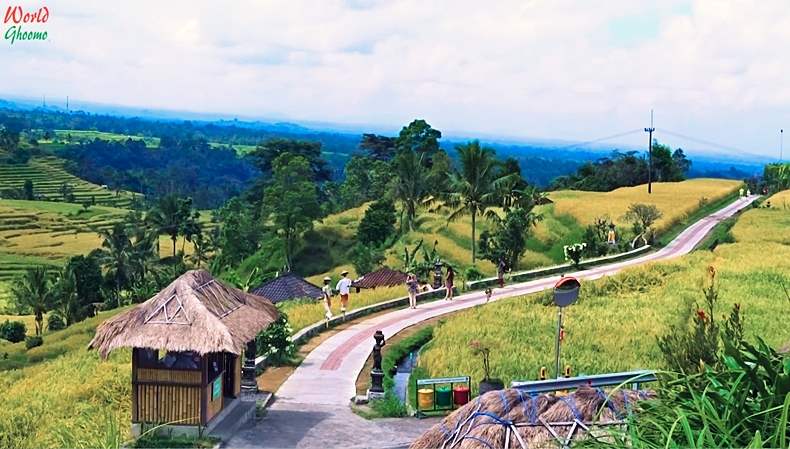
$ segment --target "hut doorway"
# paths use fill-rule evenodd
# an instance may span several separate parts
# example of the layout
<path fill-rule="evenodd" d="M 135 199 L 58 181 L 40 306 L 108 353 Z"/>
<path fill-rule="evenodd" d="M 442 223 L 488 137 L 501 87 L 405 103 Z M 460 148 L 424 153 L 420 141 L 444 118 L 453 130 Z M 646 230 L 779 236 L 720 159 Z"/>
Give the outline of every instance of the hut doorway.
<path fill-rule="evenodd" d="M 236 374 L 237 368 L 237 362 L 239 361 L 239 357 L 233 354 L 226 353 L 224 359 L 224 380 L 223 378 L 224 389 L 223 393 L 225 397 L 238 397 L 239 386 Z"/>

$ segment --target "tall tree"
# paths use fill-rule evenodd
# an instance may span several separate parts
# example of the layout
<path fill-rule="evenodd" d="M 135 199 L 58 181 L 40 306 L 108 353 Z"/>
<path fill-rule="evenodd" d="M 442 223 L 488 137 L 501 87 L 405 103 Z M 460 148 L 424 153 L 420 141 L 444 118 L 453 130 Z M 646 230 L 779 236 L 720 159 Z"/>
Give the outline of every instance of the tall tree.
<path fill-rule="evenodd" d="M 146 221 L 157 228 L 158 233 L 168 235 L 172 242 L 172 255 L 176 257 L 176 245 L 178 237 L 184 229 L 185 223 L 189 220 L 192 215 L 192 202 L 191 198 L 180 198 L 175 195 L 167 195 L 160 198 L 156 204 L 146 215 Z"/>
<path fill-rule="evenodd" d="M 51 284 L 46 267 L 38 266 L 27 270 L 24 275 L 15 282 L 12 286 L 12 294 L 18 308 L 29 309 L 35 317 L 35 332 L 37 336 L 42 334 L 43 326 L 43 315 L 50 310 L 53 304 L 53 293 Z"/>
<path fill-rule="evenodd" d="M 542 220 L 542 216 L 534 213 L 531 209 L 517 207 L 509 210 L 503 219 L 498 222 L 495 230 L 491 232 L 483 231 L 479 242 L 482 257 L 496 264 L 502 259 L 510 269 L 517 269 L 519 260 L 525 254 L 527 239 L 531 229 L 538 221 Z"/>
<path fill-rule="evenodd" d="M 396 150 L 396 138 L 372 134 L 364 133 L 359 144 L 359 149 L 365 152 L 367 157 L 381 161 L 389 161 L 395 156 Z"/>
<path fill-rule="evenodd" d="M 104 268 L 115 299 L 118 307 L 120 304 L 120 295 L 122 290 L 130 286 L 133 278 L 133 269 L 132 256 L 133 250 L 132 243 L 123 224 L 117 223 L 111 229 L 101 231 L 100 234 L 103 239 L 101 247 L 97 253 L 98 260 Z"/>
<path fill-rule="evenodd" d="M 397 176 L 394 187 L 394 198 L 401 202 L 402 208 L 402 214 L 405 212 L 409 230 L 414 230 L 416 220 L 417 208 L 428 195 L 429 170 L 424 163 L 425 154 L 419 154 L 410 150 L 400 150 L 393 161 L 394 174 Z M 401 218 L 401 229 L 403 225 L 403 221 Z"/>
<path fill-rule="evenodd" d="M 388 200 L 381 200 L 375 202 L 369 206 L 359 224 L 357 231 L 357 240 L 362 243 L 369 246 L 377 246 L 382 244 L 391 236 L 395 233 L 396 212 L 393 203 Z"/>
<path fill-rule="evenodd" d="M 342 205 L 348 208 L 358 206 L 364 202 L 381 198 L 386 194 L 392 179 L 390 163 L 369 157 L 354 155 L 345 166 L 345 178 L 339 190 Z"/>
<path fill-rule="evenodd" d="M 424 119 L 416 119 L 402 128 L 396 141 L 397 149 L 402 152 L 406 150 L 426 155 L 423 161 L 426 165 L 430 165 L 433 156 L 439 149 L 439 145 L 438 141 L 442 136 L 441 132 L 432 128 Z"/>
<path fill-rule="evenodd" d="M 58 283 L 58 301 L 61 305 L 61 310 L 65 312 L 62 316 L 68 325 L 82 320 L 93 315 L 94 309 L 93 304 L 103 302 L 102 291 L 102 276 L 100 264 L 95 255 L 80 255 L 71 257 L 62 271 Z"/>
<path fill-rule="evenodd" d="M 282 241 L 285 257 L 285 264 L 288 270 L 292 269 L 293 256 L 296 251 L 297 243 L 303 232 L 312 229 L 314 219 L 319 217 L 320 210 L 317 191 L 309 161 L 304 156 L 285 153 L 277 157 L 272 163 L 273 173 L 272 183 L 265 189 L 263 202 L 264 216 L 270 219 Z"/>
<path fill-rule="evenodd" d="M 466 214 L 471 215 L 472 225 L 472 263 L 476 262 L 476 223 L 477 217 L 483 215 L 487 209 L 495 203 L 497 185 L 500 178 L 498 173 L 494 150 L 480 146 L 479 141 L 473 141 L 456 147 L 461 165 L 461 173 L 451 173 L 449 180 L 450 193 L 446 195 L 445 205 L 454 209 L 448 217 L 448 221 L 453 221 Z"/>
<path fill-rule="evenodd" d="M 253 162 L 261 171 L 265 179 L 271 178 L 275 167 L 274 162 L 278 157 L 284 154 L 289 154 L 302 157 L 307 161 L 311 175 L 311 179 L 320 182 L 329 181 L 331 178 L 331 173 L 326 162 L 322 157 L 321 142 L 297 140 L 277 138 L 273 138 L 260 143 L 249 155 Z"/>

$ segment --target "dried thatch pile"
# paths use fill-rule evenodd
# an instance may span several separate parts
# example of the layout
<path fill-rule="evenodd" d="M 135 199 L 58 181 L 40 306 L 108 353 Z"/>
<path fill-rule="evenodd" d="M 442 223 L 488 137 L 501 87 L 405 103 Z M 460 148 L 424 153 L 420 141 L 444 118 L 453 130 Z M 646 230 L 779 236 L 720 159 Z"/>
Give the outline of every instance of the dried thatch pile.
<path fill-rule="evenodd" d="M 653 396 L 652 392 L 627 390 L 618 391 L 611 396 L 599 389 L 583 387 L 566 396 L 542 395 L 533 397 L 517 389 L 509 389 L 487 393 L 460 408 L 432 427 L 410 445 L 410 449 L 439 449 L 448 441 L 457 441 L 453 448 L 468 449 L 505 448 L 507 428 L 503 422 L 540 424 L 540 420 L 550 423 L 580 421 L 584 423 L 609 423 L 619 421 L 635 402 Z M 558 447 L 557 441 L 545 426 L 516 426 L 517 431 L 528 447 Z M 562 439 L 567 436 L 572 425 L 551 426 Z M 520 447 L 516 437 L 511 435 L 508 442 L 511 448 Z M 585 438 L 585 431 L 579 429 L 574 434 L 573 440 Z M 444 447 L 451 448 L 449 442 Z"/>
<path fill-rule="evenodd" d="M 202 354 L 221 352 L 240 354 L 248 341 L 252 340 L 258 333 L 277 319 L 279 313 L 274 305 L 268 300 L 222 284 L 204 270 L 194 270 L 183 274 L 151 299 L 102 323 L 98 328 L 95 336 L 88 347 L 98 349 L 100 356 L 106 358 L 112 350 L 123 347 L 162 349 L 169 351 L 193 351 Z"/>

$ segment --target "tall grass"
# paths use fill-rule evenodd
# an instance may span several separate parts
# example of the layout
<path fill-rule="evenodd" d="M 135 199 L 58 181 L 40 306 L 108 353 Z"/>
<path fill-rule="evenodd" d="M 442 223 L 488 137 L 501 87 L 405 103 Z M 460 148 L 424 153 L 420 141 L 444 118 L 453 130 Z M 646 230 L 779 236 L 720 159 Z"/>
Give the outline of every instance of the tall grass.
<path fill-rule="evenodd" d="M 294 333 L 310 325 L 323 320 L 325 311 L 322 301 L 308 300 L 294 300 L 279 303 L 278 307 L 287 314 Z M 349 300 L 349 310 L 379 303 L 392 299 L 405 296 L 407 294 L 405 286 L 395 286 L 393 287 L 381 287 L 374 289 L 364 289 L 358 294 L 352 289 Z M 332 299 L 332 310 L 334 315 L 340 315 L 340 298 L 337 296 Z"/>

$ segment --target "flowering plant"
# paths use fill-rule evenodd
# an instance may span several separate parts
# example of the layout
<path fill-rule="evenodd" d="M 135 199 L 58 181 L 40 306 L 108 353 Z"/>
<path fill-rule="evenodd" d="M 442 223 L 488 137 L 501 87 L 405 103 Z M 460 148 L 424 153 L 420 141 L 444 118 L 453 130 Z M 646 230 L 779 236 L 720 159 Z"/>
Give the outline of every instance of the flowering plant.
<path fill-rule="evenodd" d="M 583 252 L 588 244 L 585 243 L 574 243 L 576 244 L 566 245 L 563 247 L 564 251 L 565 260 L 572 261 L 573 265 L 578 266 L 581 260 Z"/>

